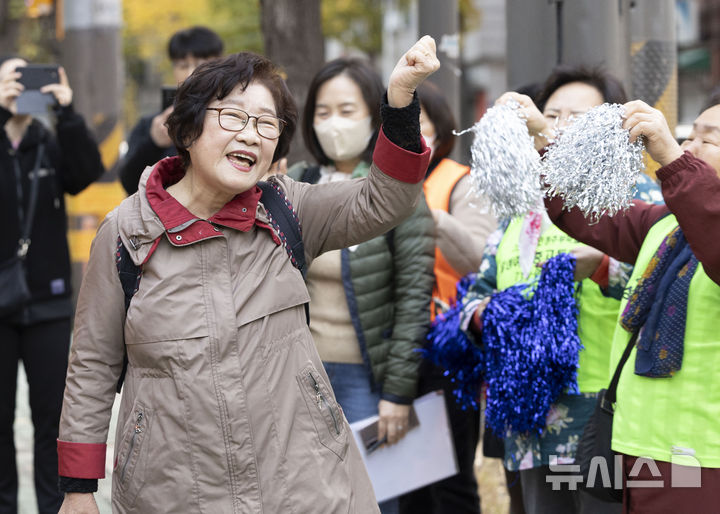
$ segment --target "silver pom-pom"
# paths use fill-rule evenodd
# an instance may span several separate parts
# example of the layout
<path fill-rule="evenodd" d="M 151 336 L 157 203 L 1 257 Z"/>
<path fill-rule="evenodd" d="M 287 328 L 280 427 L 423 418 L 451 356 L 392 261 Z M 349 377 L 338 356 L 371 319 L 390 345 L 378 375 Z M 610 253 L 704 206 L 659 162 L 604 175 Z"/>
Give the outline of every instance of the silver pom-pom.
<path fill-rule="evenodd" d="M 542 190 L 540 186 L 540 157 L 534 146 L 533 138 L 529 135 L 525 120 L 520 117 L 517 111 L 519 106 L 516 102 L 491 107 L 479 121 L 470 128 L 456 135 L 472 131 L 474 136 L 471 152 L 471 179 L 473 192 L 485 200 L 495 216 L 499 219 L 523 215 L 538 205 L 542 199 Z"/>
<path fill-rule="evenodd" d="M 595 222 L 606 213 L 611 216 L 629 207 L 633 190 L 643 166 L 643 145 L 639 138 L 634 143 L 630 143 L 629 132 L 622 127 L 624 110 L 623 105 L 606 103 L 592 109 L 577 118 L 559 133 L 554 144 L 549 147 L 543 158 L 543 174 L 549 186 L 548 195 L 561 197 L 567 209 L 577 206 L 591 222 Z"/>

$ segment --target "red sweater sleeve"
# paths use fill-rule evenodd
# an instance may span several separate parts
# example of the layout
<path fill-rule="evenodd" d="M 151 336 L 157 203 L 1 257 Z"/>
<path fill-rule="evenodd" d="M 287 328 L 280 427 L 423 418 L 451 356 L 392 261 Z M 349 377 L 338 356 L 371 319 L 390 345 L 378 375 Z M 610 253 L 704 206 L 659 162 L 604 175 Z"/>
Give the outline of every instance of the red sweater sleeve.
<path fill-rule="evenodd" d="M 646 234 L 654 223 L 669 212 L 667 206 L 651 204 L 637 200 L 633 200 L 633 205 L 626 212 L 618 214 L 612 217 L 606 215 L 601 217 L 597 224 L 591 225 L 578 208 L 574 208 L 568 211 L 563 209 L 563 202 L 559 197 L 544 200 L 550 218 L 559 228 L 575 239 L 598 249 L 621 262 L 634 263 Z"/>
<path fill-rule="evenodd" d="M 658 171 L 657 175 L 660 181 L 666 205 L 652 205 L 635 199 L 630 209 L 613 217 L 603 216 L 597 224 L 590 226 L 578 208 L 564 212 L 562 200 L 557 198 L 545 200 L 549 216 L 557 226 L 577 240 L 595 247 L 620 261 L 634 263 L 645 236 L 654 223 L 670 212 L 675 215 L 694 253 L 711 279 L 720 285 L 720 180 L 714 168 L 686 151 L 684 155 Z"/>
<path fill-rule="evenodd" d="M 663 195 L 668 207 L 676 217 L 693 252 L 702 265 L 705 272 L 714 282 L 720 285 L 720 179 L 716 170 L 704 161 L 692 156 L 688 151 L 683 156 L 658 171 L 657 175 L 661 182 Z"/>

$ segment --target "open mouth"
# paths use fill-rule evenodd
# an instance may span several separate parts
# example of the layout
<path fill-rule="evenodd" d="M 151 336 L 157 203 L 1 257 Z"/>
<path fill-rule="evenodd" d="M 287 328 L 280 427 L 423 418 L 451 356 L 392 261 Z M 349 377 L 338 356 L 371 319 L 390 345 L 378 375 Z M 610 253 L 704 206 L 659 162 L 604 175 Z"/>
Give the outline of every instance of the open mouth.
<path fill-rule="evenodd" d="M 228 159 L 233 166 L 239 169 L 244 171 L 248 171 L 256 162 L 256 158 L 253 154 L 244 152 L 234 152 L 227 155 Z"/>

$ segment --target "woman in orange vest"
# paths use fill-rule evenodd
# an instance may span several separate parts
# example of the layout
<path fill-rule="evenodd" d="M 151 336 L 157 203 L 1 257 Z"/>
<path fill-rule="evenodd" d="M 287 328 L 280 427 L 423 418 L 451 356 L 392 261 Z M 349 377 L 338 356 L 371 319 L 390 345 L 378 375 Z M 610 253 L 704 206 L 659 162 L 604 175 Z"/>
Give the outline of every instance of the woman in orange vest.
<path fill-rule="evenodd" d="M 433 317 L 446 308 L 450 299 L 455 299 L 457 282 L 466 274 L 476 272 L 482 260 L 486 239 L 497 227 L 497 222 L 493 216 L 479 208 L 479 199 L 473 194 L 469 194 L 471 186 L 469 167 L 458 163 L 448 157 L 456 143 L 453 131 L 456 127 L 453 114 L 443 94 L 437 86 L 427 82 L 418 91 L 421 107 L 421 133 L 432 153 L 424 185 L 425 197 L 436 221 L 437 239 L 435 272 L 436 280 L 432 310 Z"/>
<path fill-rule="evenodd" d="M 420 122 L 422 135 L 432 154 L 424 185 L 426 200 L 435 220 L 437 241 L 434 272 L 436 278 L 431 309 L 432 317 L 442 312 L 456 295 L 456 284 L 465 274 L 477 271 L 482 260 L 487 237 L 497 228 L 495 217 L 479 208 L 479 199 L 473 194 L 468 194 L 471 186 L 469 168 L 448 158 L 455 143 L 453 131 L 456 127 L 452 112 L 440 89 L 426 81 L 417 91 L 421 106 Z M 457 458 L 459 474 L 401 497 L 401 513 L 411 514 L 480 514 L 480 503 L 474 471 L 475 450 L 479 441 L 479 412 L 471 409 L 463 410 L 458 406 L 452 393 L 453 386 L 440 369 L 425 361 L 420 368 L 420 394 L 439 389 L 444 389 Z"/>

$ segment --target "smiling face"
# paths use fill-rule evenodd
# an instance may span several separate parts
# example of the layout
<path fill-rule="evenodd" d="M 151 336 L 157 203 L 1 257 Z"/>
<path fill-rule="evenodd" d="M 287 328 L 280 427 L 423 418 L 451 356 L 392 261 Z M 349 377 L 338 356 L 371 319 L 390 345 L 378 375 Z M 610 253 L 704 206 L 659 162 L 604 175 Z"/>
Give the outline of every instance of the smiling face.
<path fill-rule="evenodd" d="M 592 108 L 602 104 L 604 100 L 600 91 L 593 86 L 582 82 L 571 82 L 560 87 L 551 94 L 546 103 L 543 114 L 552 127 L 562 128 L 570 122 L 572 117 L 580 116 Z"/>
<path fill-rule="evenodd" d="M 682 143 L 681 147 L 684 151 L 688 151 L 697 157 L 703 160 L 712 166 L 720 176 L 720 105 L 716 105 L 702 112 L 695 121 L 693 125 L 693 129 L 689 137 Z"/>
<path fill-rule="evenodd" d="M 242 132 L 233 132 L 221 128 L 218 122 L 218 111 L 207 110 L 201 135 L 187 148 L 190 155 L 190 165 L 187 170 L 187 174 L 192 180 L 194 190 L 222 205 L 237 195 L 253 187 L 270 168 L 277 141 L 264 138 L 257 133 L 254 119 L 250 119 Z M 227 96 L 221 100 L 212 100 L 208 108 L 234 108 L 243 110 L 252 116 L 277 115 L 275 103 L 268 88 L 258 82 L 251 82 L 245 90 L 238 86 Z"/>

